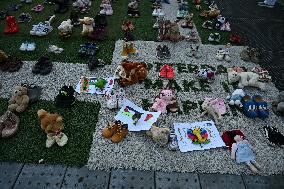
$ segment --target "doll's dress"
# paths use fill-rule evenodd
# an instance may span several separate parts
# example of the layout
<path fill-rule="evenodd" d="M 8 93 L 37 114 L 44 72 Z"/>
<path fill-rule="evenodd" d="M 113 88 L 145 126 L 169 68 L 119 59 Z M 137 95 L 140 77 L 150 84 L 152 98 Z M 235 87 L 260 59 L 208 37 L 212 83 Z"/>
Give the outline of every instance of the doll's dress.
<path fill-rule="evenodd" d="M 237 163 L 241 163 L 245 162 L 248 163 L 255 160 L 255 156 L 248 142 L 246 141 L 242 141 L 238 142 L 238 144 L 234 144 L 232 145 L 237 145 L 236 148 L 237 148 L 236 153 L 236 161 Z"/>

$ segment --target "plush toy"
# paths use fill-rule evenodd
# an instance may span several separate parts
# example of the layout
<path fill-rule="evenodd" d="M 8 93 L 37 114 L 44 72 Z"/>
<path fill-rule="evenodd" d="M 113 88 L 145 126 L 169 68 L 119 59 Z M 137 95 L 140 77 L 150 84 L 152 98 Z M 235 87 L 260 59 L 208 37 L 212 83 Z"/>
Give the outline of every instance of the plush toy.
<path fill-rule="evenodd" d="M 16 86 L 14 92 L 14 94 L 9 101 L 9 104 L 8 109 L 13 112 L 16 112 L 20 113 L 24 111 L 28 106 L 29 100 L 29 98 L 27 94 L 28 93 L 28 89 L 25 87 L 20 86 Z"/>
<path fill-rule="evenodd" d="M 62 131 L 64 128 L 64 127 L 61 116 L 57 114 L 52 114 L 42 109 L 40 110 L 38 110 L 37 115 L 38 113 L 38 117 L 41 123 L 41 127 L 43 131 L 47 134 L 46 147 L 49 148 L 56 142 L 61 147 L 67 144 L 68 138 Z"/>
<path fill-rule="evenodd" d="M 69 10 L 68 9 L 69 0 L 49 0 L 49 1 L 54 3 L 58 5 L 56 10 L 53 12 L 58 13 L 65 13 Z"/>
<path fill-rule="evenodd" d="M 235 105 L 239 107 L 242 107 L 241 99 L 242 101 L 242 99 L 245 95 L 244 91 L 241 89 L 237 89 L 230 95 L 232 96 L 228 96 L 225 98 L 229 101 L 229 105 L 233 105 L 231 106 Z"/>
<path fill-rule="evenodd" d="M 115 72 L 115 75 L 119 77 L 119 84 L 124 87 L 127 86 L 132 85 L 138 82 L 142 81 L 147 78 L 148 73 L 147 64 L 142 62 L 135 62 L 123 61 L 117 68 Z"/>
<path fill-rule="evenodd" d="M 92 3 L 90 0 L 76 0 L 72 5 L 73 7 L 81 13 L 85 13 L 89 11 Z"/>
<path fill-rule="evenodd" d="M 206 114 L 213 116 L 214 120 L 216 125 L 220 124 L 220 120 L 222 119 L 222 114 L 224 114 L 226 113 L 226 109 L 225 104 L 223 100 L 218 98 L 217 99 L 209 98 L 205 98 L 205 99 L 201 106 L 204 111 L 202 113 L 200 117 L 202 117 Z"/>
<path fill-rule="evenodd" d="M 68 107 L 72 106 L 75 102 L 76 98 L 75 95 L 75 91 L 73 87 L 71 86 L 64 86 L 59 90 L 59 94 L 56 96 L 55 101 L 56 105 L 59 106 L 64 107 Z"/>
<path fill-rule="evenodd" d="M 200 69 L 195 71 L 197 72 L 195 73 L 197 78 L 201 80 L 205 80 L 209 82 L 210 82 L 214 81 L 215 77 L 215 72 L 213 70 L 209 69 Z"/>
<path fill-rule="evenodd" d="M 19 29 L 18 24 L 15 17 L 13 16 L 7 16 L 6 19 L 6 26 L 4 30 L 5 35 L 6 34 L 10 34 L 19 32 Z"/>
<path fill-rule="evenodd" d="M 83 24 L 83 29 L 81 33 L 83 36 L 87 36 L 91 34 L 93 31 L 93 27 L 94 19 L 89 17 L 84 17 L 83 19 L 79 19 L 80 23 Z"/>
<path fill-rule="evenodd" d="M 160 111 L 162 113 L 167 113 L 167 109 L 168 110 L 173 113 L 177 112 L 178 110 L 178 105 L 176 99 L 174 95 L 173 90 L 167 88 L 160 91 L 159 96 L 157 96 L 154 103 L 151 108 L 156 111 Z"/>
<path fill-rule="evenodd" d="M 151 128 L 148 132 L 147 130 L 146 133 L 151 139 L 162 147 L 164 147 L 168 144 L 169 140 L 170 130 L 169 128 L 161 128 L 154 125 L 153 124 Z"/>
<path fill-rule="evenodd" d="M 260 170 L 260 166 L 255 160 L 255 155 L 252 149 L 252 147 L 248 141 L 243 139 L 240 135 L 235 135 L 237 136 L 234 136 L 235 143 L 233 143 L 231 153 L 231 157 L 234 161 L 235 159 L 237 163 L 245 163 L 249 166 L 250 170 L 254 173 L 258 173 L 259 168 Z"/>
<path fill-rule="evenodd" d="M 0 117 L 0 138 L 5 138 L 10 137 L 16 134 L 18 130 L 20 119 L 15 114 L 8 110 Z"/>
<path fill-rule="evenodd" d="M 139 5 L 138 1 L 134 0 L 135 1 L 131 1 L 128 5 L 128 10 L 127 12 L 128 16 L 133 17 L 139 17 L 140 15 L 140 13 L 138 9 L 138 5 Z"/>
<path fill-rule="evenodd" d="M 243 88 L 247 86 L 249 86 L 256 87 L 263 91 L 266 89 L 264 83 L 258 81 L 259 79 L 259 75 L 255 73 L 251 72 L 241 72 L 239 73 L 235 71 L 234 70 L 233 68 L 229 68 L 227 69 L 228 75 L 228 79 L 229 83 L 239 82 L 238 85 L 239 88 Z"/>
<path fill-rule="evenodd" d="M 103 137 L 107 138 L 111 138 L 111 140 L 113 143 L 117 143 L 121 141 L 125 138 L 128 133 L 128 125 L 126 124 L 122 124 L 121 121 L 117 121 L 113 122 L 109 122 L 107 126 L 103 129 L 102 134 Z"/>
<path fill-rule="evenodd" d="M 163 37 L 164 40 L 169 40 L 173 42 L 177 42 L 183 40 L 184 37 L 181 35 L 180 34 L 179 27 L 177 23 L 175 22 L 170 22 L 165 25 L 165 33 Z"/>
<path fill-rule="evenodd" d="M 134 44 L 133 42 L 129 42 L 123 41 L 123 45 L 122 49 L 121 56 L 123 59 L 127 59 L 130 54 L 136 55 L 137 53 L 138 55 L 138 50 L 136 49 Z"/>
<path fill-rule="evenodd" d="M 94 84 L 95 86 L 96 87 L 102 90 L 105 86 L 107 83 L 108 82 L 104 79 L 97 79 Z"/>
<path fill-rule="evenodd" d="M 7 55 L 4 51 L 0 50 L 0 66 L 3 62 L 3 64 L 8 60 L 8 56 Z"/>
<path fill-rule="evenodd" d="M 59 32 L 59 35 L 63 37 L 70 37 L 72 33 L 72 29 L 73 27 L 71 19 L 66 20 L 68 21 L 63 21 L 58 28 Z"/>
<path fill-rule="evenodd" d="M 124 40 L 127 41 L 132 41 L 134 38 L 131 32 L 135 29 L 134 25 L 133 25 L 132 21 L 131 21 L 125 20 L 127 21 L 123 21 L 121 28 L 124 34 Z"/>
<path fill-rule="evenodd" d="M 272 103 L 272 110 L 273 110 L 275 114 L 282 116 L 284 116 L 284 91 L 283 91 L 279 93 L 277 97 Z"/>

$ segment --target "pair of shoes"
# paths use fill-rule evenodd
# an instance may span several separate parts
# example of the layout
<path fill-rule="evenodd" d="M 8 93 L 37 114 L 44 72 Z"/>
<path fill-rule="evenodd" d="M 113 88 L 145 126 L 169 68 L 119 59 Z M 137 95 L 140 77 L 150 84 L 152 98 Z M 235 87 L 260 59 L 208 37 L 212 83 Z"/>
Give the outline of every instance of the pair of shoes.
<path fill-rule="evenodd" d="M 68 138 L 64 133 L 60 131 L 59 133 L 53 133 L 47 134 L 46 147 L 49 148 L 52 146 L 53 146 L 53 144 L 57 143 L 57 145 L 61 147 L 67 144 Z"/>
<path fill-rule="evenodd" d="M 55 45 L 49 45 L 48 49 L 47 50 L 48 52 L 52 52 L 56 54 L 59 54 L 65 49 L 61 48 L 60 48 Z"/>
<path fill-rule="evenodd" d="M 122 107 L 124 102 L 125 96 L 125 90 L 124 92 L 122 88 L 121 88 L 117 91 L 111 91 L 111 93 L 105 96 L 107 96 L 107 108 L 110 109 L 118 109 Z"/>
<path fill-rule="evenodd" d="M 164 65 L 161 69 L 159 75 L 159 77 L 170 79 L 172 79 L 174 76 L 174 70 L 171 66 L 167 65 Z"/>
<path fill-rule="evenodd" d="M 55 100 L 55 104 L 58 106 L 64 107 L 68 107 L 72 106 L 75 102 L 76 98 L 75 97 L 75 91 L 73 87 L 71 86 L 63 86 L 60 90 L 58 95 L 56 96 Z"/>
<path fill-rule="evenodd" d="M 202 24 L 202 26 L 203 28 L 212 30 L 213 28 L 213 22 L 208 20 L 206 21 Z"/>
<path fill-rule="evenodd" d="M 258 74 L 259 76 L 258 81 L 265 82 L 270 82 L 272 78 L 271 77 L 269 74 L 268 70 L 265 69 L 261 67 L 253 67 L 251 71 Z"/>
<path fill-rule="evenodd" d="M 229 37 L 229 41 L 232 43 L 239 44 L 241 44 L 241 37 L 239 35 L 235 34 L 231 34 Z"/>
<path fill-rule="evenodd" d="M 20 47 L 20 50 L 23 51 L 34 51 L 36 47 L 36 44 L 33 42 L 29 43 L 31 42 L 24 42 L 26 43 L 22 43 Z"/>
<path fill-rule="evenodd" d="M 192 29 L 193 27 L 193 13 L 189 14 L 188 13 L 184 19 L 184 21 L 181 25 L 182 28 L 188 28 Z"/>
<path fill-rule="evenodd" d="M 53 29 L 53 28 L 50 24 L 49 22 L 45 22 L 45 23 L 40 22 L 39 24 L 35 25 L 33 25 L 33 27 L 31 31 L 30 30 L 30 35 L 43 36 L 44 36 L 50 33 Z"/>
<path fill-rule="evenodd" d="M 263 119 L 268 117 L 269 115 L 269 111 L 267 107 L 268 106 L 266 101 L 264 101 L 262 97 L 260 95 L 256 95 L 252 97 L 248 95 L 245 95 L 242 100 L 242 105 L 244 115 L 250 118 L 254 118 L 258 117 Z"/>
<path fill-rule="evenodd" d="M 20 120 L 18 116 L 11 112 L 12 111 L 7 110 L 0 118 L 0 123 L 1 127 L 0 128 L 0 138 L 6 138 L 11 137 L 17 133 L 19 125 Z"/>
<path fill-rule="evenodd" d="M 18 22 L 21 23 L 26 22 L 30 22 L 32 18 L 30 14 L 28 13 L 21 13 L 19 16 Z"/>
<path fill-rule="evenodd" d="M 19 32 L 19 28 L 15 18 L 14 16 L 7 16 L 6 19 L 6 26 L 4 30 L 5 35 L 6 34 L 10 34 Z"/>
<path fill-rule="evenodd" d="M 213 42 L 218 42 L 219 44 L 221 37 L 219 33 L 210 33 L 209 38 L 208 36 L 208 41 Z"/>
<path fill-rule="evenodd" d="M 109 123 L 107 127 L 104 128 L 102 132 L 102 136 L 106 138 L 111 138 L 111 140 L 113 143 L 117 143 L 121 141 L 125 138 L 128 133 L 128 125 L 126 124 L 122 124 L 121 121 L 115 121 L 114 123 L 112 122 Z"/>
<path fill-rule="evenodd" d="M 103 67 L 106 63 L 101 59 L 97 59 L 96 56 L 92 56 L 89 61 L 88 63 L 88 67 L 90 71 L 96 70 L 94 69 L 98 67 Z"/>
<path fill-rule="evenodd" d="M 32 3 L 32 0 L 20 0 L 21 3 L 28 3 L 26 4 Z"/>
<path fill-rule="evenodd" d="M 223 31 L 231 31 L 230 24 L 229 22 L 225 22 L 225 23 L 221 25 L 220 30 Z"/>
<path fill-rule="evenodd" d="M 197 59 L 201 58 L 202 56 L 200 52 L 199 51 L 199 46 L 192 47 L 194 46 L 190 45 L 190 48 L 186 50 L 186 55 L 190 57 L 195 57 Z"/>
<path fill-rule="evenodd" d="M 228 62 L 232 61 L 231 60 L 231 56 L 230 58 L 229 53 L 225 52 L 227 51 L 225 50 L 221 48 L 220 48 L 217 52 L 216 56 L 217 60 L 221 61 L 224 60 Z"/>
<path fill-rule="evenodd" d="M 178 142 L 177 137 L 174 132 L 172 132 L 169 137 L 169 142 L 168 146 L 169 150 L 174 151 L 178 150 Z"/>
<path fill-rule="evenodd" d="M 264 126 L 263 128 L 264 130 L 264 134 L 266 138 L 269 142 L 270 145 L 275 146 L 283 146 L 284 144 L 284 138 L 283 134 L 281 134 L 279 130 L 275 127 L 268 126 Z"/>
<path fill-rule="evenodd" d="M 258 6 L 266 7 L 270 8 L 274 8 L 274 5 L 269 5 L 263 2 L 258 2 Z"/>
<path fill-rule="evenodd" d="M 152 16 L 157 17 L 164 17 L 165 15 L 164 11 L 160 8 L 155 8 L 152 13 Z"/>
<path fill-rule="evenodd" d="M 0 64 L 1 65 L 0 68 L 3 72 L 7 71 L 8 72 L 13 72 L 17 71 L 22 67 L 23 63 L 21 60 L 16 57 L 13 57 L 9 56 L 5 61 Z"/>
<path fill-rule="evenodd" d="M 197 33 L 194 31 L 190 31 L 189 33 L 185 38 L 186 40 L 190 42 L 195 42 L 196 44 L 199 40 Z"/>
<path fill-rule="evenodd" d="M 156 57 L 161 60 L 164 59 L 169 59 L 171 58 L 171 54 L 168 47 L 165 45 L 162 47 L 161 45 L 158 45 L 157 49 L 156 47 Z"/>
<path fill-rule="evenodd" d="M 79 55 L 82 56 L 88 57 L 90 56 L 94 56 L 99 48 L 98 47 L 96 44 L 97 43 L 86 43 L 81 45 L 80 44 Z"/>
<path fill-rule="evenodd" d="M 42 12 L 44 10 L 44 6 L 41 4 L 39 4 L 37 5 L 31 9 L 32 11 L 37 12 Z"/>
<path fill-rule="evenodd" d="M 99 13 L 101 14 L 105 14 L 105 15 L 109 16 L 113 14 L 113 10 L 111 5 L 109 4 L 105 4 L 101 5 L 100 9 L 101 7 L 101 9 Z"/>
<path fill-rule="evenodd" d="M 52 70 L 53 65 L 49 58 L 42 56 L 44 57 L 40 57 L 40 58 L 37 63 L 36 63 L 32 69 L 32 73 L 36 74 L 45 75 L 49 74 Z"/>
<path fill-rule="evenodd" d="M 249 47 L 245 47 L 241 52 L 240 55 L 241 59 L 245 61 L 250 61 L 255 63 L 259 63 L 260 61 L 260 57 L 261 55 L 258 49 Z"/>

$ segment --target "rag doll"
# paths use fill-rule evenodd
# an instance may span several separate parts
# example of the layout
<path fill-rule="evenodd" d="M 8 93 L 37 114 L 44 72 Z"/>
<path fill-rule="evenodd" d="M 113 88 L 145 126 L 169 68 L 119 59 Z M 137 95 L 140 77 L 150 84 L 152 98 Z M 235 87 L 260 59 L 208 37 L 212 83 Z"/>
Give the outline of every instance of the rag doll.
<path fill-rule="evenodd" d="M 258 170 L 260 170 L 260 166 L 255 160 L 255 155 L 253 151 L 252 147 L 248 141 L 244 139 L 239 135 L 234 136 L 234 140 L 237 142 L 233 143 L 231 153 L 231 157 L 234 161 L 235 159 L 237 163 L 246 163 L 246 165 L 248 165 L 250 169 L 253 173 L 258 173 Z"/>

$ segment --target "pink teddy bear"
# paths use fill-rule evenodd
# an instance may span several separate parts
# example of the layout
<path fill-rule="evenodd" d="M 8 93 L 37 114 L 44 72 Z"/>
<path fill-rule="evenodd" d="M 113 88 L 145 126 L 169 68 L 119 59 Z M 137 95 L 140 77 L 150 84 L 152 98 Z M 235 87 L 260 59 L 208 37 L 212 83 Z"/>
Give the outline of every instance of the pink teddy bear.
<path fill-rule="evenodd" d="M 154 103 L 151 108 L 156 111 L 160 111 L 162 113 L 166 113 L 167 111 L 167 109 L 168 107 L 171 112 L 177 112 L 178 110 L 177 103 L 172 90 L 170 89 L 162 89 L 158 97 L 156 98 Z"/>

